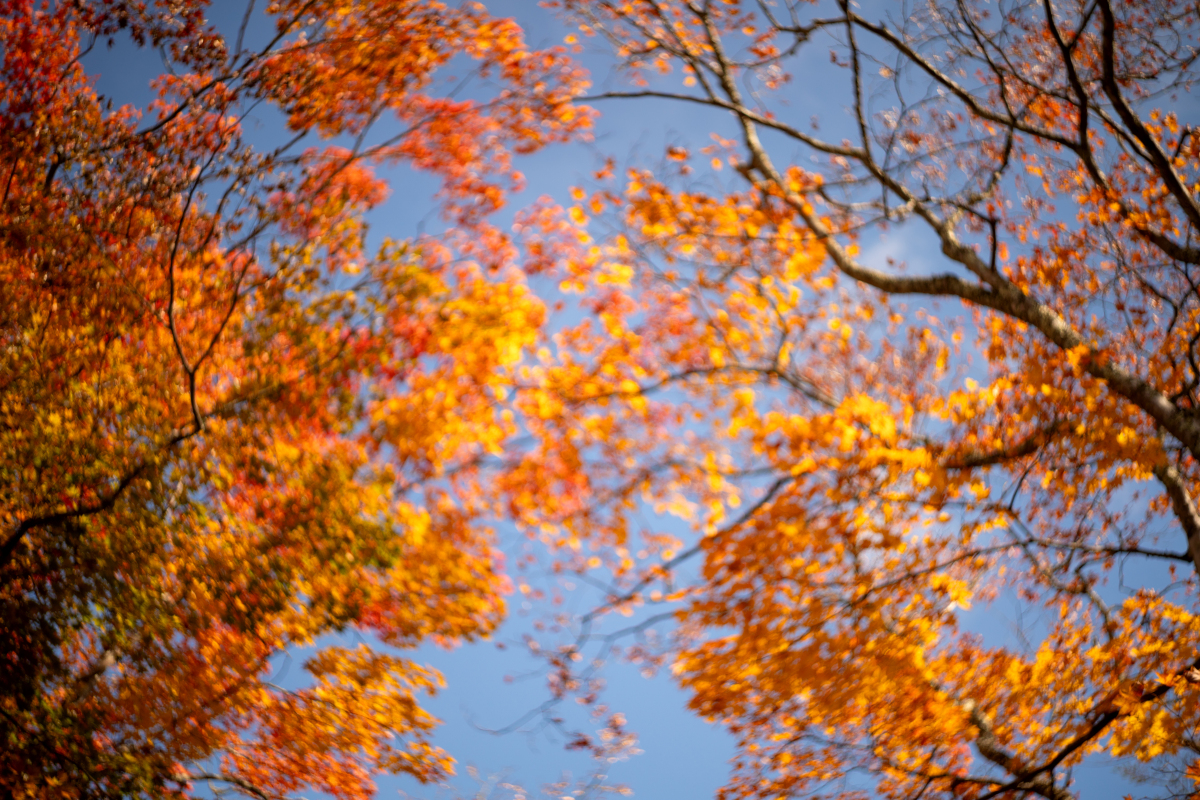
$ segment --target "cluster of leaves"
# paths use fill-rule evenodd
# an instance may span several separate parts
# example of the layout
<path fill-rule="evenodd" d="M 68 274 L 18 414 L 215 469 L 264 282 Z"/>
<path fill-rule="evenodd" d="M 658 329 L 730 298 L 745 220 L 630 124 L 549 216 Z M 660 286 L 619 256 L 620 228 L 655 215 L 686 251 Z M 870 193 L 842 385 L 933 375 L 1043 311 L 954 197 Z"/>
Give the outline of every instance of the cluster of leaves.
<path fill-rule="evenodd" d="M 1085 758 L 1136 758 L 1168 792 L 1194 793 L 1200 741 L 1200 617 L 1196 617 L 1200 470 L 1200 250 L 1200 138 L 1169 105 L 1188 95 L 1200 49 L 1200 20 L 1195 3 L 1101 0 L 920 3 L 879 22 L 850 2 L 715 0 L 564 0 L 557 5 L 589 36 L 606 38 L 634 85 L 606 96 L 691 104 L 739 131 L 695 154 L 673 145 L 659 170 L 630 169 L 621 182 L 606 169 L 555 226 L 547 209 L 533 242 L 542 262 L 591 314 L 557 332 L 520 399 L 539 445 L 511 463 L 502 483 L 517 521 L 566 548 L 564 567 L 612 581 L 607 605 L 587 617 L 579 640 L 556 651 L 555 685 L 589 691 L 570 665 L 601 613 L 663 603 L 677 625 L 667 644 L 634 654 L 672 667 L 701 716 L 727 724 L 739 744 L 727 797 L 1073 797 L 1071 770 Z M 783 103 L 790 69 L 804 70 L 807 85 L 843 86 L 847 116 L 809 124 L 811 110 Z M 966 610 L 1000 600 L 1020 608 L 1024 622 L 1014 636 Z M 694 542 L 677 541 L 647 508 L 691 522 Z M 595 243 L 590 218 L 612 230 Z"/>
<path fill-rule="evenodd" d="M 313 646 L 323 634 L 352 628 L 396 648 L 484 635 L 502 615 L 505 581 L 472 485 L 479 457 L 498 450 L 515 428 L 500 399 L 523 349 L 533 342 L 545 312 L 510 264 L 516 250 L 486 219 L 522 181 L 510 157 L 584 133 L 591 117 L 571 102 L 583 80 L 561 50 L 531 51 L 515 25 L 471 4 L 456 9 L 432 0 L 277 0 L 266 5 L 266 34 L 250 1 L 237 37 L 206 22 L 207 0 L 3 0 L 0 10 L 0 445 L 6 456 L 0 481 L 0 795 L 16 798 L 151 796 L 186 792 L 196 779 L 262 799 L 308 788 L 343 798 L 368 796 L 377 770 L 433 779 L 450 770 L 450 758 L 427 741 L 434 721 L 416 702 L 441 679 L 417 665 L 370 647 L 319 646 L 306 663 L 309 685 L 291 691 L 271 683 L 273 656 Z M 368 252 L 364 215 L 387 195 L 373 167 L 403 162 L 440 177 L 444 209 L 457 234 L 416 250 L 390 241 Z M 112 107 L 84 68 L 93 47 L 131 45 L 158 49 L 165 65 L 149 107 Z M 481 100 L 454 99 L 439 71 L 458 56 L 496 88 Z M 244 130 L 258 109 L 274 109 L 287 120 L 271 133 Z"/>

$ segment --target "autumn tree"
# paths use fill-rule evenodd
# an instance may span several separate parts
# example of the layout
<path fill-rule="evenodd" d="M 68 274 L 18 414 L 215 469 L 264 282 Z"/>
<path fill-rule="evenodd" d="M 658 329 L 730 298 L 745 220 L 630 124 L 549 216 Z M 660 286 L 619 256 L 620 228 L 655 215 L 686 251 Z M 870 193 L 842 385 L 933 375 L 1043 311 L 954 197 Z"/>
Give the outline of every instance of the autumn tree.
<path fill-rule="evenodd" d="M 500 399 L 523 349 L 534 341 L 544 311 L 513 265 L 516 250 L 488 218 L 522 182 L 511 158 L 584 131 L 590 117 L 570 103 L 582 79 L 560 50 L 531 51 L 514 22 L 491 17 L 479 5 L 452 6 L 430 0 L 280 0 L 246 4 L 218 28 L 205 0 L 7 0 L 0 5 L 0 437 L 4 457 L 0 519 L 0 795 L 9 799 L 157 796 L 190 792 L 196 781 L 263 800 L 307 789 L 345 799 L 370 796 L 376 772 L 407 773 L 426 780 L 446 774 L 451 759 L 427 740 L 434 721 L 417 703 L 441 678 L 387 649 L 332 644 L 322 635 L 352 628 L 395 648 L 485 635 L 502 613 L 504 579 L 472 486 L 479 457 L 498 449 L 515 428 Z M 437 175 L 448 234 L 416 244 L 368 241 L 365 216 L 389 191 L 374 169 L 399 163 Z M 98 92 L 87 55 L 109 47 L 152 49 L 162 55 L 152 104 L 117 106 Z M 272 684 L 281 652 L 309 647 L 308 678 L 291 690 Z M 476 75 L 471 91 L 453 95 L 466 75 Z M 442 77 L 455 57 L 459 76 Z"/>
<path fill-rule="evenodd" d="M 612 580 L 606 605 L 584 618 L 578 639 L 552 651 L 555 692 L 586 694 L 578 658 L 607 611 L 673 610 L 676 624 L 666 645 L 632 649 L 635 659 L 670 665 L 699 715 L 722 722 L 737 737 L 737 758 L 724 797 L 1075 797 L 1073 769 L 1084 761 L 1129 764 L 1156 795 L 1192 796 L 1200 779 L 1200 619 L 1197 615 L 1200 469 L 1200 139 L 1191 123 L 1200 27 L 1197 5 L 1179 0 L 1008 0 L 869 4 L 788 0 L 560 0 L 587 43 L 609 43 L 627 86 L 608 86 L 601 102 L 676 104 L 709 112 L 714 138 L 698 145 L 680 133 L 657 167 L 600 172 L 571 209 L 531 237 L 546 268 L 590 315 L 567 324 L 524 377 L 523 404 L 539 445 L 510 463 L 503 483 L 518 522 L 566 548 L 565 567 Z M 847 112 L 815 118 L 804 100 L 819 93 Z M 691 522 L 692 542 L 652 512 Z M 996 617 L 1017 606 L 1016 632 Z"/>

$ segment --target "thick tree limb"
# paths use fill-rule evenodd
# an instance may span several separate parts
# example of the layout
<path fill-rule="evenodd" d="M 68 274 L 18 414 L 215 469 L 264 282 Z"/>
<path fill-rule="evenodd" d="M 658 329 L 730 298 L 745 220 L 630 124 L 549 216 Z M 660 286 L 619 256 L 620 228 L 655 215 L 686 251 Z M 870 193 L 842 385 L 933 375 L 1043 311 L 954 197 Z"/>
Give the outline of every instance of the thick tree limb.
<path fill-rule="evenodd" d="M 1073 795 L 1065 788 L 1055 784 L 1049 771 L 1029 773 L 1022 768 L 1020 760 L 1004 748 L 997 737 L 990 721 L 972 700 L 967 702 L 966 708 L 977 731 L 975 744 L 981 756 L 1016 777 L 1014 781 L 990 793 L 986 797 L 1013 790 L 1031 792 L 1051 800 L 1074 800 Z"/>
<path fill-rule="evenodd" d="M 0 570 L 6 567 L 13 559 L 17 548 L 27 533 L 34 529 L 46 527 L 97 514 L 110 510 L 128 487 L 145 472 L 149 465 L 142 463 L 123 477 L 111 491 L 101 497 L 97 502 L 85 507 L 72 510 L 28 518 L 22 521 L 0 546 Z"/>
<path fill-rule="evenodd" d="M 1126 127 L 1137 139 L 1144 149 L 1152 164 L 1155 172 L 1163 181 L 1192 225 L 1200 228 L 1200 204 L 1186 186 L 1168 155 L 1127 102 L 1122 92 L 1116 76 L 1115 32 L 1116 26 L 1115 16 L 1109 0 L 1099 0 L 1102 23 L 1102 73 L 1101 82 L 1107 96 Z"/>
<path fill-rule="evenodd" d="M 278 795 L 270 794 L 254 784 L 239 777 L 222 773 L 215 773 L 200 772 L 186 774 L 186 781 L 205 781 L 225 783 L 259 800 L 277 800 Z"/>
<path fill-rule="evenodd" d="M 964 470 L 985 467 L 1003 463 L 1032 455 L 1042 448 L 1047 442 L 1066 428 L 1066 422 L 1056 421 L 1051 424 L 1034 431 L 1011 445 L 989 451 L 961 454 L 948 460 L 944 466 L 951 470 Z"/>
<path fill-rule="evenodd" d="M 1200 574 L 1200 512 L 1186 488 L 1183 477 L 1174 466 L 1165 465 L 1155 468 L 1154 474 L 1162 484 L 1171 503 L 1174 514 L 1181 524 L 1186 536 L 1188 551 L 1197 570 Z"/>

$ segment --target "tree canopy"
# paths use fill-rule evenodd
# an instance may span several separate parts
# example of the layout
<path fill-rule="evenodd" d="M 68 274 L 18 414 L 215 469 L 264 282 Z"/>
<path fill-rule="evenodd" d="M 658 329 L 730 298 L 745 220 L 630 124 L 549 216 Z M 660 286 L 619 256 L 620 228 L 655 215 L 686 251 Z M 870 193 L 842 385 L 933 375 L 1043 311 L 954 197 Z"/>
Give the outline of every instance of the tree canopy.
<path fill-rule="evenodd" d="M 599 176 L 563 221 L 561 270 L 595 317 L 558 335 L 563 355 L 545 374 L 560 406 L 539 424 L 543 443 L 532 480 L 553 484 L 557 503 L 521 509 L 528 525 L 557 526 L 621 549 L 648 503 L 691 522 L 694 532 L 616 571 L 605 612 L 646 604 L 675 612 L 668 643 L 630 648 L 633 658 L 670 665 L 699 715 L 727 726 L 738 742 L 727 797 L 1076 797 L 1072 771 L 1087 758 L 1147 781 L 1150 796 L 1192 796 L 1200 779 L 1196 688 L 1200 675 L 1197 606 L 1200 342 L 1200 144 L 1191 121 L 1199 28 L 1195 3 L 1108 0 L 883 4 L 654 0 L 553 2 L 591 39 L 609 44 L 626 83 L 609 81 L 596 103 L 666 102 L 710 112 L 712 141 L 668 147 L 659 165 Z M 592 216 L 603 243 L 579 248 L 565 232 Z M 814 118 L 804 98 L 836 95 L 846 114 Z M 1009 629 L 999 620 L 1014 606 L 1021 622 Z"/>
<path fill-rule="evenodd" d="M 8 458 L 0 542 L 0 788 L 11 797 L 158 796 L 194 792 L 200 778 L 258 800 L 314 791 L 368 797 L 377 773 L 446 774 L 450 755 L 432 746 L 433 719 L 418 705 L 438 675 L 395 654 L 422 641 L 486 637 L 504 615 L 503 593 L 536 593 L 496 552 L 496 529 L 512 527 L 540 541 L 531 552 L 604 588 L 604 600 L 581 618 L 549 610 L 569 638 L 548 644 L 551 699 L 594 703 L 595 634 L 613 613 L 664 635 L 624 655 L 670 668 L 696 711 L 734 735 L 736 755 L 723 797 L 1072 798 L 1082 762 L 1126 770 L 1151 796 L 1193 796 L 1200 781 L 1200 143 L 1190 119 L 1200 8 L 1184 0 L 931 0 L 860 8 L 847 0 L 553 0 L 578 49 L 602 44 L 615 76 L 581 102 L 679 104 L 706 112 L 704 141 L 681 137 L 656 162 L 614 158 L 592 176 L 515 216 L 511 232 L 493 219 L 521 180 L 513 157 L 586 135 L 594 112 L 577 102 L 588 89 L 566 49 L 530 50 L 514 22 L 431 0 L 296 0 L 266 6 L 274 29 L 221 30 L 206 22 L 204 2 L 7 1 L 0 16 L 0 432 Z M 388 187 L 373 170 L 402 162 L 437 175 L 447 233 L 368 249 L 365 217 Z M 109 41 L 162 52 L 157 101 L 116 108 L 97 93 L 82 56 Z M 309 686 L 286 690 L 271 683 L 272 658 L 308 647 Z M 603 757 L 629 743 L 619 717 L 568 744 Z M 456 57 L 490 78 L 486 97 L 460 100 L 445 71 Z M 381 647 L 332 646 L 330 631 L 369 632 Z M 845 114 L 813 117 L 813 89 L 838 96 Z M 265 107 L 279 116 L 269 144 L 247 124 Z"/>
<path fill-rule="evenodd" d="M 325 646 L 321 634 L 352 627 L 395 647 L 484 636 L 501 617 L 505 579 L 472 486 L 472 461 L 499 448 L 514 429 L 497 400 L 543 317 L 542 303 L 524 286 L 503 233 L 486 221 L 521 180 L 510 158 L 586 131 L 589 117 L 569 103 L 582 78 L 559 51 L 531 51 L 517 26 L 473 6 L 453 8 L 437 2 L 272 2 L 264 42 L 250 2 L 242 28 L 223 32 L 206 20 L 206 2 L 11 2 L 0 6 L 2 189 L 0 197 L 0 441 L 6 455 L 0 509 L 0 794 L 15 798 L 151 796 L 181 791 L 202 775 L 261 799 L 311 788 L 343 799 L 368 796 L 376 772 L 409 773 L 427 781 L 445 774 L 450 758 L 427 741 L 433 720 L 417 703 L 440 678 L 387 650 Z M 388 190 L 372 170 L 398 162 L 435 174 L 454 234 L 419 250 L 391 240 L 368 251 L 364 216 Z M 84 56 L 106 46 L 157 48 L 164 64 L 147 107 L 117 106 L 97 92 Z M 457 55 L 491 75 L 495 92 L 480 100 L 455 99 L 439 72 Z M 273 656 L 313 647 L 309 687 L 287 691 L 271 683 Z M 265 132 L 254 124 L 265 108 L 286 120 Z"/>

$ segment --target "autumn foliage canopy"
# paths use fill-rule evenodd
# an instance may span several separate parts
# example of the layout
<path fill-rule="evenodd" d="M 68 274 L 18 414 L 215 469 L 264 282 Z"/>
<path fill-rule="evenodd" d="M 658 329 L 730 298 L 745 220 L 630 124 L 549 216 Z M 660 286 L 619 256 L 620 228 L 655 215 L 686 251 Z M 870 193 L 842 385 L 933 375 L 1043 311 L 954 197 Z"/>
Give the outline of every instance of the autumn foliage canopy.
<path fill-rule="evenodd" d="M 485 221 L 521 179 L 509 158 L 583 131 L 589 118 L 569 103 L 580 78 L 559 52 L 531 52 L 514 24 L 435 2 L 271 2 L 265 34 L 251 7 L 236 39 L 210 27 L 205 2 L 13 2 L 0 12 L 3 185 L 0 203 L 1 445 L 5 454 L 0 551 L 0 792 L 6 797 L 142 796 L 181 791 L 203 775 L 263 798 L 309 789 L 348 799 L 371 794 L 376 771 L 439 777 L 450 760 L 426 740 L 433 721 L 416 703 L 440 678 L 413 663 L 370 647 L 319 647 L 306 663 L 312 685 L 290 692 L 271 685 L 272 658 L 351 626 L 396 647 L 484 635 L 500 618 L 504 578 L 465 468 L 504 441 L 513 427 L 491 400 L 541 323 L 542 307 L 508 266 L 503 235 Z M 364 215 L 388 194 L 373 168 L 406 163 L 436 175 L 455 234 L 418 251 L 396 241 L 366 249 Z M 161 50 L 164 68 L 146 108 L 115 104 L 98 94 L 85 55 L 109 42 Z M 492 76 L 496 91 L 482 100 L 452 99 L 437 72 L 456 54 Z M 283 117 L 271 142 L 245 123 L 264 107 Z"/>
<path fill-rule="evenodd" d="M 591 90 L 565 50 L 530 51 L 514 23 L 428 0 L 271 2 L 268 35 L 211 29 L 202 2 L 8 2 L 3 5 L 0 433 L 8 456 L 0 505 L 0 784 L 6 796 L 47 798 L 191 793 L 200 778 L 260 800 L 316 789 L 345 799 L 369 796 L 380 771 L 437 779 L 451 767 L 417 701 L 439 677 L 396 655 L 399 647 L 484 636 L 502 619 L 508 584 L 536 599 L 519 566 L 501 563 L 493 529 L 529 535 L 554 574 L 579 573 L 606 592 L 583 618 L 557 617 L 561 641 L 536 645 L 549 658 L 551 699 L 595 702 L 588 647 L 626 641 L 628 659 L 672 671 L 697 713 L 731 731 L 737 747 L 724 797 L 1075 798 L 1079 764 L 1121 766 L 1153 796 L 1193 796 L 1200 777 L 1200 140 L 1188 118 L 1200 49 L 1200 7 L 1183 0 L 959 0 L 873 6 L 793 0 L 558 0 L 547 4 L 576 30 L 567 43 L 604 49 L 617 77 Z M 521 181 L 512 156 L 585 135 L 595 116 L 576 99 L 600 109 L 671 103 L 709 120 L 704 139 L 669 141 L 660 160 L 606 166 L 499 226 L 493 216 Z M 388 190 L 372 170 L 405 163 L 440 178 L 445 235 L 368 249 L 364 216 Z M 85 52 L 112 39 L 163 50 L 157 101 L 143 109 L 108 104 L 87 74 Z M 488 96 L 460 100 L 439 77 L 455 57 L 488 76 Z M 270 683 L 272 658 L 308 647 L 309 688 L 285 690 Z M 616 722 L 570 742 L 604 757 L 627 740 Z M 266 145 L 245 126 L 257 108 L 275 109 L 279 139 Z M 370 632 L 380 648 L 328 646 L 328 633 Z M 813 88 L 836 97 L 845 114 L 813 117 Z"/>

